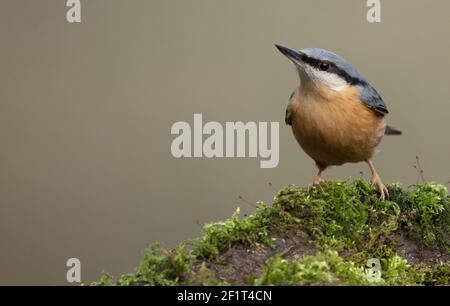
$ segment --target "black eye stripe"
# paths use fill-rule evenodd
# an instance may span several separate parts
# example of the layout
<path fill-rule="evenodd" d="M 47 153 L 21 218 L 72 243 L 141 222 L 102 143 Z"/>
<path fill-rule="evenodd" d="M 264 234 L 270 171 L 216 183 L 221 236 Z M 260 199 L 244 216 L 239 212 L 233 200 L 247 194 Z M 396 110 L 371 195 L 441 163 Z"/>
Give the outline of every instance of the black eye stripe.
<path fill-rule="evenodd" d="M 301 58 L 302 60 L 311 66 L 315 68 L 318 68 L 321 62 L 320 60 L 310 57 L 305 54 L 303 54 Z"/>
<path fill-rule="evenodd" d="M 320 65 L 324 63 L 329 65 L 328 69 L 326 71 L 330 73 L 333 73 L 341 77 L 346 80 L 346 82 L 352 85 L 357 85 L 366 83 L 365 82 L 365 81 L 351 76 L 345 71 L 342 69 L 338 67 L 333 63 L 332 62 L 319 60 L 315 58 L 310 57 L 303 53 L 301 57 L 301 60 L 313 67 L 320 70 Z"/>

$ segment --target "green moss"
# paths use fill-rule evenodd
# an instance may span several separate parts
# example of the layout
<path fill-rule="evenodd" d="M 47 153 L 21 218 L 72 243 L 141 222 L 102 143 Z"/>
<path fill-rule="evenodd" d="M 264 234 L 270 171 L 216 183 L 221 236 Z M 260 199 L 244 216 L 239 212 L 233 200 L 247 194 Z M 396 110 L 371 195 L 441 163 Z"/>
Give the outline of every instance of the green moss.
<path fill-rule="evenodd" d="M 184 285 L 210 286 L 225 285 L 227 285 L 227 283 L 223 281 L 218 280 L 215 275 L 211 270 L 207 268 L 205 262 L 202 262 L 199 269 L 196 270 L 191 272 L 186 279 Z"/>
<path fill-rule="evenodd" d="M 153 285 L 177 285 L 181 276 L 188 271 L 192 263 L 193 257 L 185 251 L 184 245 L 183 244 L 171 251 L 164 250 L 158 245 L 154 245 L 144 251 L 144 258 L 137 270 L 136 276 L 138 281 Z"/>
<path fill-rule="evenodd" d="M 260 242 L 271 247 L 273 241 L 268 238 L 268 228 L 270 221 L 269 219 L 273 213 L 272 209 L 268 208 L 261 202 L 259 202 L 257 208 L 257 213 L 242 220 L 239 220 L 240 209 L 238 208 L 229 221 L 212 223 L 205 225 L 204 230 L 205 231 L 204 236 L 200 239 L 193 241 L 194 247 L 194 254 L 203 258 L 215 257 L 220 254 L 221 251 L 231 246 L 232 243 L 238 242 L 248 246 L 256 242 Z"/>
<path fill-rule="evenodd" d="M 450 284 L 450 263 L 442 263 L 432 268 L 428 268 L 430 267 L 419 269 L 419 271 L 424 274 L 423 284 L 426 285 L 432 286 L 437 285 L 446 285 Z"/>
<path fill-rule="evenodd" d="M 373 276 L 371 270 L 367 267 L 355 265 L 352 261 L 346 261 L 334 251 L 327 251 L 313 256 L 307 256 L 296 261 L 288 261 L 283 259 L 279 256 L 274 257 L 268 261 L 262 273 L 258 278 L 254 280 L 254 285 L 419 285 L 424 283 L 425 275 L 424 271 L 417 270 L 408 265 L 406 261 L 398 256 L 394 256 L 388 259 L 383 259 L 381 263 L 381 274 L 377 277 Z"/>
<path fill-rule="evenodd" d="M 317 285 L 344 284 L 349 285 L 368 284 L 366 273 L 363 268 L 356 267 L 350 262 L 346 262 L 333 251 L 329 251 L 315 256 L 308 256 L 296 261 L 288 261 L 281 258 L 281 256 L 276 256 L 270 259 L 266 265 L 261 276 L 254 280 L 254 285 Z"/>
<path fill-rule="evenodd" d="M 382 280 L 379 284 L 390 285 L 422 285 L 424 280 L 424 276 L 423 272 L 412 267 L 408 264 L 406 260 L 396 255 L 388 258 L 381 259 L 382 272 L 381 276 Z"/>
<path fill-rule="evenodd" d="M 151 285 L 177 285 L 182 277 L 190 270 L 194 258 L 190 253 L 186 252 L 184 244 L 179 244 L 181 245 L 171 251 L 162 249 L 159 244 L 152 245 L 144 251 L 144 258 L 137 269 L 136 273 L 122 275 L 117 282 L 114 282 L 112 276 L 106 273 L 101 279 L 100 282 L 94 283 L 92 285 L 114 285 L 125 286 L 146 284 Z"/>
<path fill-rule="evenodd" d="M 104 274 L 100 279 L 98 282 L 94 282 L 90 285 L 97 286 L 110 286 L 115 285 L 114 280 L 113 282 L 113 277 L 109 274 L 108 273 L 104 273 Z"/>
<path fill-rule="evenodd" d="M 423 242 L 423 246 L 435 245 L 446 251 L 450 251 L 450 199 L 445 186 L 430 183 L 429 184 L 415 185 L 403 191 L 397 192 L 393 194 L 393 199 L 399 203 L 402 214 L 399 220 L 399 225 L 413 237 Z"/>
<path fill-rule="evenodd" d="M 298 218 L 302 227 L 315 237 L 316 242 L 323 247 L 332 247 L 336 249 L 344 249 L 369 250 L 376 254 L 380 245 L 379 240 L 399 230 L 404 230 L 411 235 L 424 246 L 434 245 L 444 251 L 448 251 L 450 240 L 450 201 L 445 187 L 441 185 L 431 184 L 416 185 L 404 190 L 397 185 L 388 186 L 392 195 L 389 201 L 379 199 L 376 193 L 367 182 L 357 180 L 351 183 L 337 182 L 329 182 L 325 187 L 308 190 L 292 186 L 288 186 L 277 195 L 275 203 L 285 209 L 294 218 Z"/>
<path fill-rule="evenodd" d="M 360 248 L 363 243 L 366 248 L 374 246 L 380 236 L 396 229 L 396 219 L 399 213 L 398 204 L 391 202 L 378 200 L 377 196 L 366 182 L 356 181 L 352 184 L 347 184 L 343 182 L 331 182 L 322 188 L 314 188 L 310 191 L 294 187 L 288 187 L 281 191 L 277 199 L 289 213 L 300 219 L 300 225 L 314 237 L 319 245 L 325 247 L 332 247 L 337 249 L 346 248 Z"/>
<path fill-rule="evenodd" d="M 369 258 L 380 258 L 383 272 L 381 284 L 395 285 L 404 284 L 437 284 L 448 283 L 448 264 L 438 268 L 412 268 L 396 253 L 397 245 L 391 237 L 395 234 L 412 240 L 422 248 L 432 248 L 448 254 L 450 247 L 450 198 L 444 186 L 431 183 L 416 185 L 403 189 L 397 184 L 389 185 L 390 196 L 389 200 L 380 200 L 376 190 L 367 182 L 359 180 L 349 182 L 333 181 L 316 188 L 302 188 L 290 185 L 280 190 L 270 206 L 259 201 L 255 214 L 239 219 L 239 208 L 228 221 L 206 224 L 204 236 L 188 243 L 193 246 L 191 251 L 187 251 L 183 244 L 171 251 L 164 250 L 158 246 L 152 246 L 144 252 L 144 259 L 135 273 L 123 275 L 116 283 L 106 274 L 96 285 L 127 285 L 140 284 L 163 285 L 192 284 L 222 284 L 204 264 L 199 266 L 198 262 L 206 260 L 215 261 L 217 257 L 236 243 L 252 249 L 256 245 L 274 249 L 273 233 L 300 230 L 307 232 L 320 253 L 315 256 L 304 257 L 294 262 L 285 261 L 281 256 L 276 256 L 269 260 L 262 275 L 254 280 L 254 284 L 368 284 L 365 264 Z M 337 254 L 346 254 L 344 258 Z"/>

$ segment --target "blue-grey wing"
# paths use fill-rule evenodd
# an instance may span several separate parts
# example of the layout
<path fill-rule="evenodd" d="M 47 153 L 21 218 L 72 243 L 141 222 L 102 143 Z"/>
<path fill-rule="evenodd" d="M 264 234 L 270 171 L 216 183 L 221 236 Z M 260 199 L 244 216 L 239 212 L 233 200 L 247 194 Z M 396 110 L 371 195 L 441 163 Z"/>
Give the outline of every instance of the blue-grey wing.
<path fill-rule="evenodd" d="M 360 100 L 368 107 L 375 111 L 377 113 L 381 115 L 385 115 L 389 113 L 387 108 L 383 100 L 376 90 L 370 85 L 366 83 L 362 85 L 359 85 L 360 94 L 359 95 Z"/>

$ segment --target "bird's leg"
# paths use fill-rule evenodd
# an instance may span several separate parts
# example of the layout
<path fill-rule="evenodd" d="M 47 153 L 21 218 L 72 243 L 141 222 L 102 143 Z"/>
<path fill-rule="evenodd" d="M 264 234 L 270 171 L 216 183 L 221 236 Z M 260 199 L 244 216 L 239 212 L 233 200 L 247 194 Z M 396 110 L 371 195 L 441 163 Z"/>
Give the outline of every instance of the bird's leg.
<path fill-rule="evenodd" d="M 372 185 L 376 187 L 380 193 L 380 196 L 383 201 L 387 195 L 388 197 L 389 195 L 389 193 L 387 189 L 383 183 L 380 177 L 376 171 L 374 166 L 371 160 L 370 159 L 366 161 L 369 166 L 370 170 L 372 174 L 372 180 L 371 178 Z"/>
<path fill-rule="evenodd" d="M 326 166 L 323 165 L 323 164 L 316 162 L 316 166 L 317 166 L 319 170 L 318 173 L 315 178 L 313 182 L 313 186 L 319 186 L 325 182 L 324 179 L 322 179 L 321 175 L 324 170 L 325 170 Z"/>

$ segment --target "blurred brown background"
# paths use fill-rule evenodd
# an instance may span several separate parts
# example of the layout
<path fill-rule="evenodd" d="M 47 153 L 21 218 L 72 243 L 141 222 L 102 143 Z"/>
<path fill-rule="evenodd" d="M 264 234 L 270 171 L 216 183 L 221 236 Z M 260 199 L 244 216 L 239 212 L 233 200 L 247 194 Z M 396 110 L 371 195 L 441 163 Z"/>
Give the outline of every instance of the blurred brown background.
<path fill-rule="evenodd" d="M 381 93 L 390 110 L 389 122 L 404 131 L 404 136 L 385 138 L 374 162 L 385 182 L 400 181 L 407 185 L 416 182 L 415 155 L 420 156 L 426 179 L 446 184 L 449 180 L 450 40 L 449 1 L 382 1 L 382 23 L 370 25 L 366 20 L 366 1 L 188 0 L 110 0 L 82 1 L 82 24 L 68 24 L 64 0 L 2 0 L 0 10 L 0 195 L 0 284 L 65 284 L 66 259 L 78 257 L 82 264 L 82 279 L 85 284 L 99 278 L 103 270 L 115 275 L 132 271 L 141 258 L 141 252 L 150 242 L 163 241 L 169 248 L 182 240 L 200 235 L 201 229 L 198 224 L 228 218 L 238 205 L 244 213 L 253 212 L 253 208 L 238 199 L 271 201 L 274 191 L 267 185 L 270 181 L 277 189 L 287 184 L 308 185 L 315 174 L 314 164 L 300 149 L 283 121 L 288 96 L 298 81 L 292 65 L 272 46 L 276 41 L 295 48 L 320 47 L 337 52 L 350 61 Z M 274 169 L 259 169 L 259 159 L 174 159 L 170 152 L 170 127 L 176 121 L 192 121 L 194 112 L 203 113 L 204 121 L 280 121 L 280 165 Z M 367 180 L 369 171 L 364 163 L 331 169 L 325 173 L 327 179 L 359 177 L 362 170 Z"/>

